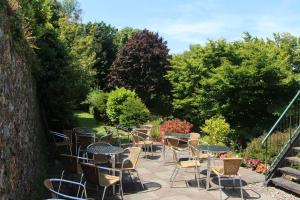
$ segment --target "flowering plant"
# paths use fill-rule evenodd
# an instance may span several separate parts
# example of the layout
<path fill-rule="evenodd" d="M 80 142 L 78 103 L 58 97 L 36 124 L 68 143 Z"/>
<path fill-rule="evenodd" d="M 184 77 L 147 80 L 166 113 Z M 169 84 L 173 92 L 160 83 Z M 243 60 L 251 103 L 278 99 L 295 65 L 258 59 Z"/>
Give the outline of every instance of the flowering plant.
<path fill-rule="evenodd" d="M 185 121 L 183 121 L 179 119 L 175 118 L 175 119 L 164 121 L 160 128 L 160 132 L 168 132 L 185 133 L 190 133 L 193 126 L 192 124 L 184 120 Z"/>

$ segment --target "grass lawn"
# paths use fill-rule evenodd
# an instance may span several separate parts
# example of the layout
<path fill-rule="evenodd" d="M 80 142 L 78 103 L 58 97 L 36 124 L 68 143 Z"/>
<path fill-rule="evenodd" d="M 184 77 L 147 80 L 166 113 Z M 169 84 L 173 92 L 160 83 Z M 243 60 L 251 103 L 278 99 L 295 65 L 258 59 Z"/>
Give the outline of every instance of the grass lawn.
<path fill-rule="evenodd" d="M 87 112 L 81 111 L 76 111 L 74 115 L 77 120 L 79 128 L 80 127 L 87 127 L 97 132 L 98 134 L 98 136 L 107 134 L 106 133 L 104 127 L 107 127 L 113 129 L 115 128 L 112 126 L 107 125 L 102 122 L 97 122 L 91 114 Z M 128 138 L 128 134 L 122 131 L 120 131 L 121 136 L 122 134 L 122 139 L 121 139 L 123 143 L 129 142 Z M 118 132 L 114 131 L 114 135 L 118 134 L 116 133 Z"/>
<path fill-rule="evenodd" d="M 105 133 L 104 127 L 110 127 L 100 122 L 97 122 L 94 118 L 90 113 L 81 111 L 76 111 L 74 115 L 78 122 L 78 126 L 83 127 L 88 127 L 102 135 Z"/>

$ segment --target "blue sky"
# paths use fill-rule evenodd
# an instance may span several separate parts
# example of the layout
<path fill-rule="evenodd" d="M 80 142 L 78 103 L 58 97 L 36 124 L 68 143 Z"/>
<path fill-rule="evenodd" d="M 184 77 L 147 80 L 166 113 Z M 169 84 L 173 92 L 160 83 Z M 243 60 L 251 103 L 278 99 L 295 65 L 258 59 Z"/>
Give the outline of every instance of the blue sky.
<path fill-rule="evenodd" d="M 260 37 L 272 37 L 272 33 L 277 33 L 288 32 L 296 36 L 300 36 L 300 1 L 296 0 L 200 0 L 78 0 L 83 11 L 82 16 L 83 22 L 94 21 L 103 21 L 114 26 L 119 29 L 128 26 L 142 29 L 146 28 L 152 31 L 158 32 L 167 42 L 171 53 L 180 53 L 189 49 L 189 44 L 200 44 L 204 45 L 208 39 L 219 39 L 223 38 L 230 41 L 241 39 L 243 32 L 247 31 L 252 35 Z"/>

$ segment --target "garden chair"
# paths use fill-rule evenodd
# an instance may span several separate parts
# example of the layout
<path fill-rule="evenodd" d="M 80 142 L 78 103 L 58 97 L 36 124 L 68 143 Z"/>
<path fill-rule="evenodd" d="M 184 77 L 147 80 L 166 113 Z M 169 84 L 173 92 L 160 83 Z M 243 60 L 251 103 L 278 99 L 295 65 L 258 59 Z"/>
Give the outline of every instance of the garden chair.
<path fill-rule="evenodd" d="M 62 165 L 63 169 L 60 179 L 62 179 L 65 177 L 66 173 L 70 176 L 72 176 L 69 178 L 74 179 L 78 177 L 76 176 L 80 176 L 80 184 L 82 181 L 82 171 L 80 163 L 82 161 L 89 162 L 90 160 L 91 159 L 70 155 L 64 154 L 60 154 L 60 161 Z M 60 186 L 59 187 L 60 189 Z"/>
<path fill-rule="evenodd" d="M 68 154 L 72 154 L 72 143 L 69 137 L 64 134 L 52 131 L 48 131 L 51 136 L 52 136 L 55 146 L 56 150 L 58 153 L 59 154 L 64 154 L 62 153 Z"/>
<path fill-rule="evenodd" d="M 189 169 L 193 168 L 194 169 L 195 179 L 197 183 L 198 189 L 199 187 L 199 178 L 198 180 L 197 175 L 198 173 L 200 177 L 200 170 L 199 172 L 200 164 L 200 163 L 198 159 L 196 158 L 192 160 L 182 161 L 181 162 L 178 156 L 178 150 L 172 147 L 171 148 L 171 149 L 173 152 L 174 157 L 176 161 L 175 169 L 174 170 L 170 178 L 171 183 L 171 187 L 173 187 L 173 184 L 176 177 L 180 169 Z"/>
<path fill-rule="evenodd" d="M 193 132 L 191 133 L 190 134 L 189 140 L 199 140 L 200 138 L 200 134 L 198 133 Z"/>
<path fill-rule="evenodd" d="M 81 200 L 92 200 L 92 199 L 87 197 L 87 195 L 85 183 L 80 183 L 68 180 L 62 179 L 45 179 L 43 183 L 47 190 L 50 191 L 52 199 L 57 199 L 61 198 L 62 199 Z M 78 187 L 76 196 L 72 196 L 68 194 L 66 194 L 60 191 L 60 187 L 55 187 L 58 183 L 59 185 L 64 184 L 72 186 L 72 188 L 77 187 Z"/>
<path fill-rule="evenodd" d="M 200 160 L 198 161 L 202 161 L 208 158 L 209 155 L 206 153 L 201 152 L 203 151 L 199 151 L 196 149 L 199 144 L 199 139 L 192 139 L 194 140 L 189 140 L 188 142 L 190 151 L 190 155 L 193 157 L 196 157 Z"/>
<path fill-rule="evenodd" d="M 113 138 L 113 132 L 112 131 L 108 131 L 107 134 L 101 137 L 100 136 L 99 142 L 111 143 Z"/>
<path fill-rule="evenodd" d="M 220 200 L 222 200 L 222 191 L 221 180 L 225 180 L 232 179 L 233 181 L 234 187 L 235 185 L 235 180 L 238 179 L 239 179 L 240 185 L 241 199 L 243 199 L 243 197 L 242 182 L 241 177 L 238 172 L 242 162 L 242 158 L 224 158 L 223 161 L 223 166 L 216 166 L 212 168 L 212 171 L 217 175 L 219 184 L 220 196 Z"/>
<path fill-rule="evenodd" d="M 92 160 L 90 162 L 94 164 L 99 165 L 109 163 L 110 159 L 110 156 L 101 154 L 92 154 Z M 93 146 L 112 146 L 111 144 L 104 142 L 95 142 L 97 143 L 90 144 L 87 148 L 87 149 Z"/>
<path fill-rule="evenodd" d="M 166 139 L 167 146 L 168 145 L 171 149 L 171 147 L 181 151 L 189 149 L 188 148 L 188 144 L 186 140 L 184 140 L 174 137 L 170 137 Z"/>
<path fill-rule="evenodd" d="M 90 133 L 92 134 L 80 134 L 76 136 L 78 145 L 77 155 L 79 156 L 82 151 L 83 153 L 84 157 L 86 154 L 87 145 L 88 146 L 91 144 L 95 143 L 96 137 L 94 133 Z"/>
<path fill-rule="evenodd" d="M 152 157 L 153 155 L 153 140 L 151 140 L 151 138 L 146 134 L 142 132 L 136 131 L 138 130 L 134 130 L 130 133 L 132 134 L 133 145 L 139 147 L 144 148 L 145 150 L 145 156 L 147 156 L 148 151 L 149 153 L 149 148 L 151 149 Z"/>
<path fill-rule="evenodd" d="M 89 183 L 96 185 L 97 188 L 97 192 L 99 186 L 104 187 L 102 198 L 102 200 L 104 199 L 107 187 L 115 185 L 118 183 L 120 184 L 119 190 L 122 200 L 123 198 L 122 179 L 122 174 L 121 170 L 104 167 L 99 166 L 89 163 L 81 163 L 81 165 L 85 179 Z M 115 172 L 119 173 L 119 176 L 110 175 L 106 173 L 103 172 Z"/>
<path fill-rule="evenodd" d="M 131 172 L 136 172 L 137 176 L 140 181 L 142 187 L 144 190 L 144 186 L 142 181 L 138 173 L 137 169 L 137 165 L 140 158 L 141 151 L 142 151 L 141 147 L 129 147 L 124 150 L 124 152 L 128 151 L 129 153 L 128 157 L 121 162 L 123 163 L 116 163 L 116 168 L 123 172 L 126 171 L 128 171 L 129 174 L 132 181 L 133 181 L 131 174 Z"/>

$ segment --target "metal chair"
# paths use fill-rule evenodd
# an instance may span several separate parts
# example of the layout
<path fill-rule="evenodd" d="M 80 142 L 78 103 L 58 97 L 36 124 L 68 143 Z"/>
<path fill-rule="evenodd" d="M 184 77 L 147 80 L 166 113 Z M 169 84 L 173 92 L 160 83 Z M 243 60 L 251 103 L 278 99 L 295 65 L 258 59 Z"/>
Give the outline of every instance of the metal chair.
<path fill-rule="evenodd" d="M 101 139 L 97 140 L 100 142 L 111 143 L 113 138 L 113 132 L 109 131 L 108 133 L 107 131 L 107 134 L 99 138 Z"/>
<path fill-rule="evenodd" d="M 72 154 L 72 143 L 69 137 L 64 134 L 57 132 L 48 130 L 50 131 L 47 132 L 51 135 L 55 145 L 56 150 L 58 153 L 59 154 L 65 153 L 66 154 Z"/>
<path fill-rule="evenodd" d="M 140 148 L 145 148 L 145 156 L 147 156 L 147 151 L 148 153 L 150 147 L 152 155 L 153 157 L 153 142 L 150 137 L 150 136 L 142 132 L 136 131 L 138 130 L 134 130 L 131 132 L 132 136 L 133 146 L 142 147 Z"/>
<path fill-rule="evenodd" d="M 87 197 L 86 186 L 85 188 L 85 183 L 80 183 L 68 180 L 62 179 L 48 179 L 44 180 L 44 185 L 49 192 L 50 190 L 52 199 L 56 199 L 60 198 L 74 200 L 92 200 L 92 199 Z M 56 184 L 60 184 L 59 185 L 63 184 L 67 184 L 73 186 L 71 187 L 75 187 L 77 186 L 78 188 L 76 196 L 72 196 L 68 194 L 66 194 L 60 191 L 60 187 L 55 187 Z M 58 189 L 55 189 L 56 188 Z"/>
<path fill-rule="evenodd" d="M 96 137 L 95 133 L 90 133 L 92 134 L 82 134 L 76 135 L 76 140 L 78 144 L 78 146 L 77 155 L 79 156 L 81 152 L 83 152 L 85 156 L 86 154 L 87 145 L 88 146 L 91 144 L 95 143 Z"/>
<path fill-rule="evenodd" d="M 180 169 L 188 169 L 193 168 L 194 170 L 195 175 L 195 179 L 197 183 L 199 189 L 199 179 L 197 178 L 197 174 L 201 175 L 200 174 L 199 167 L 200 167 L 200 163 L 198 159 L 196 158 L 192 160 L 182 161 L 180 161 L 180 160 L 177 154 L 178 154 L 178 150 L 172 147 L 171 148 L 171 149 L 173 152 L 174 157 L 176 161 L 175 169 L 174 170 L 170 178 L 171 183 L 171 187 L 173 187 L 173 184 L 176 177 Z"/>
<path fill-rule="evenodd" d="M 190 155 L 193 157 L 196 157 L 200 160 L 198 161 L 202 161 L 208 158 L 208 154 L 206 153 L 204 153 L 201 151 L 196 150 L 196 149 L 199 144 L 199 139 L 192 139 L 194 140 L 189 140 L 188 142 L 190 151 Z"/>
<path fill-rule="evenodd" d="M 118 183 L 120 184 L 119 190 L 122 200 L 123 198 L 122 179 L 122 173 L 120 170 L 116 169 L 109 168 L 103 167 L 98 166 L 90 163 L 81 163 L 81 165 L 85 179 L 86 179 L 86 181 L 97 186 L 97 192 L 98 190 L 98 186 L 100 186 L 104 187 L 103 195 L 102 196 L 102 200 L 104 199 L 107 187 L 115 185 Z M 119 176 L 110 175 L 103 172 L 105 171 L 114 172 L 118 172 L 119 174 Z"/>
<path fill-rule="evenodd" d="M 123 172 L 125 171 L 129 171 L 128 172 L 133 183 L 133 179 L 131 175 L 131 172 L 136 172 L 137 176 L 140 181 L 142 187 L 144 190 L 144 186 L 142 180 L 139 175 L 137 169 L 137 165 L 140 158 L 141 151 L 142 151 L 141 147 L 129 147 L 124 150 L 124 152 L 128 151 L 129 153 L 128 157 L 121 162 L 123 163 L 116 163 L 116 168 Z"/>
<path fill-rule="evenodd" d="M 232 179 L 233 181 L 234 187 L 235 185 L 235 180 L 238 179 L 239 179 L 240 185 L 241 199 L 243 199 L 242 183 L 241 178 L 241 177 L 238 172 L 242 162 L 242 158 L 224 158 L 223 161 L 223 166 L 216 166 L 212 168 L 212 170 L 218 177 L 219 186 L 220 194 L 220 199 L 222 200 L 222 191 L 221 180 L 225 180 Z M 222 178 L 223 177 L 225 178 Z"/>

